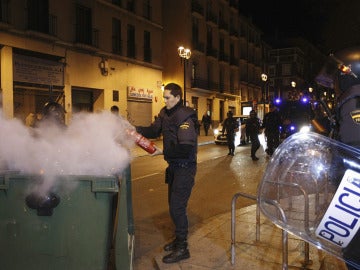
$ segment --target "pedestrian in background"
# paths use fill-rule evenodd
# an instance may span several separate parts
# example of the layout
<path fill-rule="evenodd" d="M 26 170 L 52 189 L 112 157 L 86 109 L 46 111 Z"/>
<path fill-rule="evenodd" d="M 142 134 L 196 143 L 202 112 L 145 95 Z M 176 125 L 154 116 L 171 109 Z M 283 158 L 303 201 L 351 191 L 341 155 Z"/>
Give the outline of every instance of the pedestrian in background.
<path fill-rule="evenodd" d="M 265 129 L 264 134 L 266 139 L 267 145 L 267 149 L 264 151 L 271 157 L 275 150 L 279 145 L 280 141 L 280 127 L 282 123 L 280 114 L 274 104 L 270 104 L 269 107 L 270 111 L 269 112 L 265 114 L 262 127 L 263 128 Z"/>
<path fill-rule="evenodd" d="M 205 113 L 204 114 L 202 118 L 202 124 L 204 128 L 205 134 L 205 136 L 208 136 L 208 131 L 210 127 L 211 123 L 211 121 L 210 112 L 208 111 Z"/>
<path fill-rule="evenodd" d="M 163 257 L 163 263 L 174 263 L 190 257 L 187 240 L 188 232 L 187 204 L 194 184 L 197 167 L 197 138 L 198 120 L 196 112 L 192 109 L 183 105 L 182 98 L 182 90 L 180 86 L 174 83 L 170 83 L 165 86 L 163 97 L 165 101 L 165 107 L 161 109 L 160 113 L 154 122 L 149 127 L 136 127 L 137 131 L 147 138 L 156 138 L 163 134 L 163 150 L 164 158 L 168 164 L 165 174 L 165 181 L 168 185 L 168 199 L 170 216 L 175 226 L 175 239 L 164 246 L 164 250 L 171 253 Z M 153 155 L 163 153 L 158 147 Z"/>
<path fill-rule="evenodd" d="M 229 155 L 234 156 L 235 144 L 235 134 L 239 129 L 239 124 L 237 120 L 233 117 L 233 113 L 234 112 L 230 111 L 227 113 L 227 117 L 224 121 L 222 127 L 222 132 L 223 136 L 226 130 L 226 132 L 227 142 L 229 150 L 228 156 Z"/>
<path fill-rule="evenodd" d="M 253 111 L 250 111 L 250 118 L 247 120 L 246 125 L 246 132 L 249 137 L 250 137 L 251 143 L 251 156 L 252 160 L 256 161 L 259 159 L 256 155 L 256 151 L 258 150 L 260 146 L 260 142 L 258 136 L 260 132 L 260 120 L 257 116 L 257 114 L 255 110 L 251 110 Z"/>

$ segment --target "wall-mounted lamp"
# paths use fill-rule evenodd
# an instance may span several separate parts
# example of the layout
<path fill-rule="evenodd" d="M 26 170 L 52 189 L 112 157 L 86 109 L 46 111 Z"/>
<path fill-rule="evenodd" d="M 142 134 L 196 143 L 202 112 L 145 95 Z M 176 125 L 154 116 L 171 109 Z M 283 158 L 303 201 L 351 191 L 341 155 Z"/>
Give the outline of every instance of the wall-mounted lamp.
<path fill-rule="evenodd" d="M 103 76 L 107 76 L 108 74 L 109 67 L 108 60 L 104 58 L 103 57 L 100 63 L 99 64 L 99 68 L 100 66 L 101 73 Z"/>

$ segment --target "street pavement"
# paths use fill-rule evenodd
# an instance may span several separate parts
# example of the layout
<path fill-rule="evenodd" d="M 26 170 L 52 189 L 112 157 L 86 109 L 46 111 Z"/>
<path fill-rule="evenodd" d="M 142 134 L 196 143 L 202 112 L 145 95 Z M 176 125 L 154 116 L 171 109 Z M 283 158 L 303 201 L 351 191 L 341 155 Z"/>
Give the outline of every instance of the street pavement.
<path fill-rule="evenodd" d="M 162 250 L 163 243 L 134 262 L 134 270 L 149 270 L 153 269 L 166 270 L 176 270 L 235 269 L 252 269 L 256 270 L 273 269 L 302 269 L 343 270 L 347 269 L 344 263 L 339 259 L 310 245 L 309 254 L 309 260 L 306 260 L 304 249 L 304 242 L 298 238 L 289 234 L 287 264 L 283 264 L 282 234 L 282 230 L 261 214 L 260 217 L 260 229 L 257 240 L 256 225 L 256 204 L 254 199 L 254 204 L 240 209 L 237 209 L 235 213 L 235 241 L 232 250 L 231 227 L 231 209 L 229 205 L 229 213 L 217 215 L 191 227 L 189 234 L 188 240 L 191 258 L 172 264 L 166 264 L 162 263 L 162 257 L 167 254 Z M 213 143 L 213 136 L 199 136 L 199 145 Z M 133 151 L 134 156 L 146 155 L 147 153 L 136 147 Z M 258 156 L 265 159 L 265 154 L 263 153 Z M 161 140 L 155 142 L 161 147 Z"/>

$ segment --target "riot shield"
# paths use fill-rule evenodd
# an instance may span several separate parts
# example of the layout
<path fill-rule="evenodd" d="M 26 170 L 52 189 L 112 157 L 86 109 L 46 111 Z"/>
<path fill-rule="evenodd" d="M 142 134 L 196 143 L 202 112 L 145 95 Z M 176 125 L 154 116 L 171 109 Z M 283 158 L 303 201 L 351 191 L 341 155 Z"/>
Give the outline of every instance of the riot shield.
<path fill-rule="evenodd" d="M 278 148 L 269 162 L 258 190 L 258 200 L 260 208 L 263 214 L 278 226 L 302 239 L 360 269 L 360 253 L 357 249 L 360 245 L 360 235 L 359 231 L 360 223 L 360 151 L 354 148 L 324 136 L 311 132 L 309 133 L 297 133 L 286 139 Z"/>

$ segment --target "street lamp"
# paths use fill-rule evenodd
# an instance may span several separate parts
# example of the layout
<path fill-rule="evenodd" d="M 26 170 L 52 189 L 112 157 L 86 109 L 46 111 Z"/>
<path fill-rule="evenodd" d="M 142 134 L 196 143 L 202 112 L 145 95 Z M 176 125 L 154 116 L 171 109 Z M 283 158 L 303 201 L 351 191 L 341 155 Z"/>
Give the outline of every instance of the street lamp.
<path fill-rule="evenodd" d="M 261 76 L 261 78 L 263 82 L 262 98 L 263 100 L 263 113 L 265 116 L 265 103 L 267 99 L 266 86 L 267 79 L 267 75 L 264 73 L 262 73 Z"/>
<path fill-rule="evenodd" d="M 184 69 L 184 106 L 186 106 L 186 67 L 187 61 L 191 56 L 191 50 L 182 46 L 181 45 L 178 49 L 178 53 L 183 63 Z"/>
<path fill-rule="evenodd" d="M 295 81 L 291 81 L 291 86 L 293 89 L 290 95 L 289 99 L 292 100 L 296 100 L 297 98 L 296 86 L 296 82 Z"/>
<path fill-rule="evenodd" d="M 266 93 L 267 95 L 266 90 L 266 86 L 267 78 L 268 78 L 266 74 L 262 73 L 264 74 L 261 74 L 261 78 L 264 83 L 263 90 L 263 98 L 264 102 L 265 102 L 267 98 L 266 97 Z"/>

